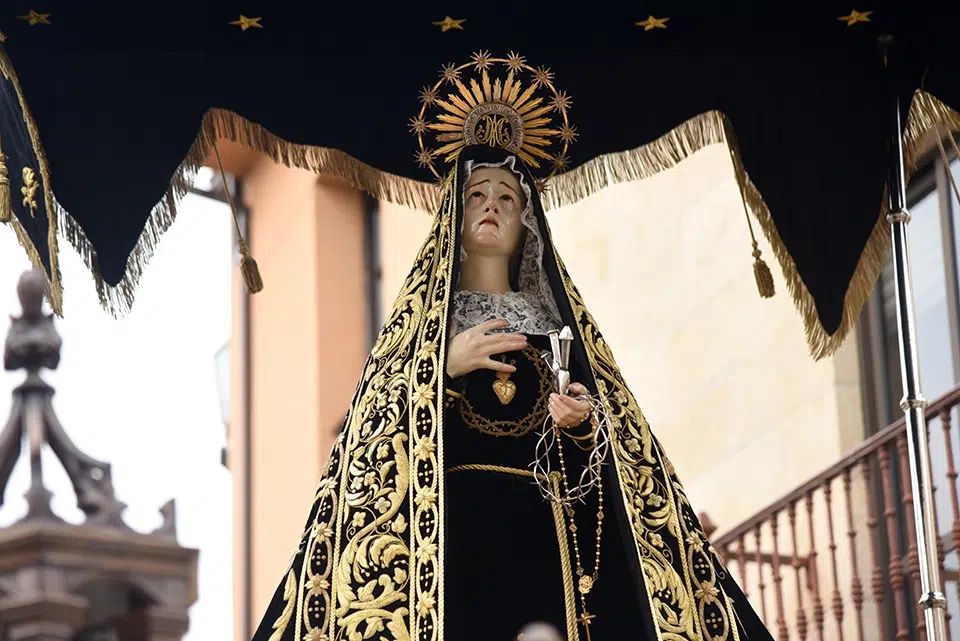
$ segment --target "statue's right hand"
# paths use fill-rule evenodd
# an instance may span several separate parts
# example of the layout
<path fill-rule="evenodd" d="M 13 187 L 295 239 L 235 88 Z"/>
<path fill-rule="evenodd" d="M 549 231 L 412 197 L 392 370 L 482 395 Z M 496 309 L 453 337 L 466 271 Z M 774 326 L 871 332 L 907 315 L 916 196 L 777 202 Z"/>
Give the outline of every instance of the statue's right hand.
<path fill-rule="evenodd" d="M 485 369 L 501 372 L 511 373 L 516 371 L 515 366 L 492 359 L 494 355 L 524 349 L 528 343 L 525 334 L 505 333 L 488 334 L 493 330 L 506 328 L 509 324 L 504 320 L 491 320 L 455 334 L 449 342 L 446 363 L 446 373 L 453 379 L 479 369 Z"/>

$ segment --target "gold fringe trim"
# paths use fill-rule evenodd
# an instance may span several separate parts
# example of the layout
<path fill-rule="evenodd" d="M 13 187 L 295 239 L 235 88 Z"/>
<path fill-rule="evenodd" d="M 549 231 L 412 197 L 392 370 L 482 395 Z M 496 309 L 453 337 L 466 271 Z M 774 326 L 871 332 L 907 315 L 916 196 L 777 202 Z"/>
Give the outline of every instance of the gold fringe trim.
<path fill-rule="evenodd" d="M 927 136 L 940 138 L 941 130 L 952 133 L 960 133 L 960 112 L 951 108 L 929 93 L 920 90 L 915 93 L 907 118 L 904 135 L 904 154 L 906 170 L 908 174 L 917 168 L 918 163 L 927 150 Z"/>
<path fill-rule="evenodd" d="M 807 340 L 812 356 L 817 360 L 830 356 L 838 349 L 854 326 L 864 305 L 871 294 L 890 253 L 890 229 L 886 220 L 887 206 L 886 187 L 882 194 L 877 221 L 865 245 L 845 295 L 840 325 L 833 334 L 828 334 L 821 324 L 814 301 L 798 273 L 794 262 L 787 252 L 774 223 L 771 215 L 759 192 L 738 160 L 736 171 L 746 181 L 745 199 L 757 218 L 781 266 L 788 289 L 803 320 Z M 940 126 L 955 132 L 960 131 L 960 115 L 928 93 L 917 90 L 910 105 L 903 137 L 904 164 L 907 183 L 925 149 L 924 138 Z"/>
<path fill-rule="evenodd" d="M 890 247 L 889 227 L 886 221 L 886 192 L 882 197 L 878 219 L 861 255 L 845 296 L 840 327 L 831 335 L 821 325 L 816 306 L 780 236 L 768 207 L 745 169 L 728 118 L 718 111 L 710 111 L 690 119 L 659 139 L 636 149 L 600 156 L 569 172 L 552 178 L 543 197 L 545 209 L 553 209 L 574 203 L 611 185 L 643 179 L 673 167 L 692 154 L 712 144 L 726 143 L 730 149 L 734 170 L 744 201 L 760 225 L 780 265 L 787 288 L 804 323 L 806 339 L 812 356 L 818 361 L 834 353 L 854 326 L 862 308 L 870 294 L 889 255 Z M 925 149 L 923 139 L 939 126 L 960 133 L 960 114 L 926 92 L 917 91 L 911 104 L 904 133 L 904 155 L 908 178 Z M 754 272 L 761 295 L 773 292 L 772 275 L 755 261 Z"/>
<path fill-rule="evenodd" d="M 22 226 L 9 209 L 11 222 L 18 240 L 34 267 L 44 272 L 47 276 L 47 299 L 54 313 L 62 317 L 63 310 L 63 300 L 62 277 L 59 266 L 58 225 L 58 218 L 52 192 L 49 167 L 34 120 L 24 97 L 18 78 L 4 48 L 0 44 L 0 73 L 14 86 L 23 117 L 39 166 L 39 170 L 42 178 L 48 227 L 48 235 L 47 239 L 50 270 L 45 269 L 36 247 Z"/>
<path fill-rule="evenodd" d="M 599 156 L 576 168 L 550 179 L 542 199 L 544 207 L 547 211 L 575 203 L 609 186 L 645 179 L 675 166 L 698 151 L 711 145 L 726 142 L 724 122 L 726 117 L 718 111 L 712 110 L 699 115 L 683 123 L 655 141 L 631 150 Z"/>
<path fill-rule="evenodd" d="M 206 161 L 218 140 L 227 140 L 238 143 L 265 154 L 275 162 L 288 166 L 337 177 L 379 199 L 430 212 L 434 212 L 441 202 L 441 185 L 416 181 L 378 170 L 338 150 L 289 143 L 233 112 L 221 109 L 211 109 L 205 115 L 199 133 L 185 159 L 173 176 L 165 198 L 154 207 L 144 229 L 128 260 L 124 277 L 116 287 L 103 282 L 93 248 L 80 226 L 57 204 L 56 209 L 66 237 L 93 273 L 101 305 L 116 317 L 126 315 L 132 307 L 136 287 L 161 237 L 176 219 L 176 207 L 186 193 L 197 171 Z M 248 264 L 248 276 L 252 285 L 263 285 Z"/>
<path fill-rule="evenodd" d="M 769 209 L 742 164 L 727 117 L 715 109 L 696 116 L 651 143 L 632 150 L 603 155 L 550 180 L 542 200 L 547 211 L 572 204 L 614 184 L 641 180 L 671 168 L 708 145 L 726 143 L 730 147 L 733 166 L 745 203 L 759 223 L 779 263 L 788 289 L 804 322 L 806 337 L 812 356 L 818 360 L 835 353 L 854 324 L 889 254 L 889 234 L 885 216 L 885 199 L 881 202 L 880 215 L 861 255 L 845 296 L 842 320 L 837 331 L 829 335 L 821 325 L 814 302 L 779 235 Z M 203 165 L 218 140 L 229 140 L 262 152 L 277 163 L 337 177 L 377 198 L 430 213 L 440 205 L 442 184 L 416 181 L 378 170 L 338 150 L 289 143 L 231 111 L 212 108 L 205 116 L 198 135 L 187 156 L 175 174 L 165 198 L 155 206 L 131 255 L 122 281 L 114 288 L 103 283 L 93 248 L 79 226 L 47 192 L 48 211 L 52 205 L 57 217 L 51 217 L 51 262 L 57 264 L 55 233 L 58 225 L 94 274 L 101 305 L 116 317 L 127 313 L 132 305 L 135 288 L 160 238 L 176 218 L 176 205 L 186 193 L 196 171 Z M 918 91 L 912 101 L 904 136 L 905 163 L 909 171 L 915 167 L 924 137 L 939 126 L 960 132 L 960 115 L 926 92 Z M 772 274 L 754 261 L 754 273 L 762 296 L 773 292 Z M 60 276 L 56 268 L 51 302 L 59 309 Z M 34 250 L 22 230 L 17 233 L 35 264 L 39 264 Z M 40 159 L 46 187 L 49 183 L 45 159 Z M 9 62 L 3 55 L 4 73 L 13 75 Z M 31 136 L 36 134 L 30 120 Z"/>

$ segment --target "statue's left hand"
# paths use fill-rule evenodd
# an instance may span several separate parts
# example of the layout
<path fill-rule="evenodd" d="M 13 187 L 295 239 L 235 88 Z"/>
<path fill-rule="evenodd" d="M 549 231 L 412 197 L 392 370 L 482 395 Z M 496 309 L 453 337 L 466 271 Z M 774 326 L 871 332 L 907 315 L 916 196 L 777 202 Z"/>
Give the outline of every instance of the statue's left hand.
<path fill-rule="evenodd" d="M 549 399 L 549 412 L 556 425 L 561 428 L 570 428 L 578 426 L 590 416 L 591 404 L 585 400 L 579 400 L 573 397 L 588 395 L 588 391 L 582 384 L 574 383 L 569 386 L 569 395 L 561 395 L 553 392 Z"/>

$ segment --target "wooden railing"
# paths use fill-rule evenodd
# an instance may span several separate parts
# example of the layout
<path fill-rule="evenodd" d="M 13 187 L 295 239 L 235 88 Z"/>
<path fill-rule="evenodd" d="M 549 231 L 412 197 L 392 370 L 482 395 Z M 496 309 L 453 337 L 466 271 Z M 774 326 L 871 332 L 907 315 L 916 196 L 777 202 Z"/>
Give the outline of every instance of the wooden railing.
<path fill-rule="evenodd" d="M 926 638 L 923 618 L 919 614 L 920 578 L 908 461 L 905 423 L 902 419 L 870 437 L 841 460 L 741 524 L 712 538 L 714 545 L 777 640 L 922 641 Z M 940 552 L 939 565 L 949 606 L 951 638 L 960 640 L 960 615 L 958 611 L 958 552 L 960 548 L 960 512 L 955 455 L 958 442 L 956 431 L 960 386 L 927 407 Z M 706 515 L 701 516 L 709 535 L 715 528 Z"/>

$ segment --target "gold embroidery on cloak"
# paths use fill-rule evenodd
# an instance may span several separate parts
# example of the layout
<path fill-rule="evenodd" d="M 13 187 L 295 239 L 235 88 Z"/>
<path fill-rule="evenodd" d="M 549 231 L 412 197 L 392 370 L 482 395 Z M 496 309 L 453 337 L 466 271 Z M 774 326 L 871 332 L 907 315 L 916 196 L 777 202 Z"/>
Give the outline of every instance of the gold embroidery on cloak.
<path fill-rule="evenodd" d="M 415 422 L 412 426 L 414 459 L 411 480 L 413 511 L 411 549 L 413 568 L 413 587 L 417 602 L 411 612 L 413 637 L 419 641 L 434 641 L 443 638 L 443 595 L 441 578 L 443 574 L 443 548 L 442 525 L 444 521 L 443 490 L 443 412 L 441 404 L 444 392 L 443 377 L 439 374 L 444 368 L 446 350 L 448 306 L 453 264 L 454 224 L 459 185 L 456 175 L 450 182 L 450 194 L 444 208 L 437 245 L 439 255 L 431 282 L 433 288 L 429 295 L 429 306 L 417 345 L 414 366 L 415 385 L 411 385 L 411 403 L 415 405 Z"/>
<path fill-rule="evenodd" d="M 22 180 L 21 193 L 23 197 L 22 202 L 23 207 L 28 211 L 31 217 L 35 217 L 38 206 L 36 199 L 36 194 L 40 186 L 39 182 L 36 179 L 36 175 L 33 169 L 28 166 L 23 168 L 22 173 Z"/>
<path fill-rule="evenodd" d="M 692 519 L 692 511 L 667 459 L 663 457 L 643 415 L 622 379 L 613 357 L 554 248 L 554 256 L 586 350 L 597 388 L 610 415 L 616 470 L 621 492 L 630 520 L 659 641 L 681 639 L 691 641 L 732 639 L 739 641 L 738 629 L 730 624 L 731 607 L 718 581 L 719 558 L 686 548 L 692 532 L 700 532 L 683 521 L 679 514 L 685 513 Z M 699 573 L 702 577 L 694 590 L 689 576 Z M 711 622 L 710 629 L 703 625 L 704 620 Z"/>
<path fill-rule="evenodd" d="M 422 319 L 424 291 L 429 283 L 427 268 L 433 261 L 435 242 L 429 239 L 422 248 L 415 268 L 408 279 L 367 363 L 349 426 L 344 465 L 339 476 L 343 485 L 338 513 L 333 568 L 332 616 L 325 620 L 330 639 L 361 637 L 372 638 L 382 631 L 397 639 L 409 639 L 406 619 L 409 613 L 409 515 L 404 513 L 410 480 L 411 466 L 407 451 L 410 406 L 408 396 L 413 366 L 408 353 Z"/>
<path fill-rule="evenodd" d="M 385 634 L 394 639 L 408 639 L 407 620 L 409 613 L 409 528 L 405 509 L 410 467 L 405 448 L 408 435 L 407 405 L 411 366 L 409 351 L 423 316 L 424 294 L 430 279 L 426 268 L 434 261 L 435 235 L 426 241 L 368 360 L 349 413 L 317 493 L 318 506 L 308 532 L 302 561 L 294 640 L 324 641 L 355 636 L 374 638 Z"/>
<path fill-rule="evenodd" d="M 427 239 L 368 360 L 344 426 L 321 482 L 301 553 L 291 565 L 298 574 L 295 623 L 280 634 L 288 641 L 349 641 L 354 638 L 442 641 L 443 505 L 443 437 L 441 405 L 445 395 L 441 376 L 446 340 L 446 318 L 452 272 L 455 199 L 448 194 L 443 210 L 436 215 L 431 236 Z M 582 337 L 597 388 L 610 415 L 615 468 L 634 538 L 659 641 L 739 640 L 730 602 L 718 581 L 726 575 L 720 559 L 705 540 L 675 474 L 625 384 L 609 350 L 554 250 L 563 285 Z M 458 185 L 448 184 L 454 195 Z"/>
<path fill-rule="evenodd" d="M 273 626 L 273 631 L 268 641 L 280 641 L 294 613 L 294 609 L 295 599 L 297 595 L 297 584 L 296 575 L 293 569 L 289 569 L 284 585 L 283 596 L 285 604 L 281 614 L 275 622 Z"/>

